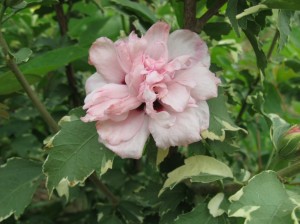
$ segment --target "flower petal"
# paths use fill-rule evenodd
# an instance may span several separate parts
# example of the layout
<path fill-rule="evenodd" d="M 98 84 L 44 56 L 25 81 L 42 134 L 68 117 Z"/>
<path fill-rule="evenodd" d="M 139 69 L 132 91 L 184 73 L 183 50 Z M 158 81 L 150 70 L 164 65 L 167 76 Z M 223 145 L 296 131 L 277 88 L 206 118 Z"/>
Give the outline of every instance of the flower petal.
<path fill-rule="evenodd" d="M 102 122 L 97 122 L 97 130 L 100 137 L 99 141 L 104 143 L 107 147 L 123 158 L 130 158 L 139 159 L 142 155 L 145 143 L 149 135 L 148 124 L 148 119 L 143 112 L 135 111 L 131 111 L 129 115 L 126 120 L 119 122 L 108 121 Z"/>
<path fill-rule="evenodd" d="M 95 90 L 99 89 L 100 88 L 106 84 L 107 84 L 107 83 L 100 74 L 96 73 L 95 73 L 87 79 L 85 85 L 86 94 L 88 94 Z"/>
<path fill-rule="evenodd" d="M 196 100 L 206 100 L 215 97 L 217 97 L 218 91 L 218 85 L 220 82 L 219 78 L 215 77 L 215 74 L 209 71 L 208 67 L 203 67 L 201 63 L 198 63 L 198 64 L 189 69 L 178 71 L 176 72 L 174 81 L 177 81 L 178 83 L 192 87 L 191 92 L 191 96 Z"/>
<path fill-rule="evenodd" d="M 89 62 L 96 67 L 97 72 L 103 76 L 103 78 L 109 82 L 118 83 L 123 83 L 125 78 L 125 73 L 121 66 L 118 62 L 118 56 L 114 44 L 110 39 L 103 37 L 96 39 L 89 51 Z"/>
<path fill-rule="evenodd" d="M 165 96 L 161 98 L 161 102 L 169 106 L 174 110 L 177 112 L 181 112 L 184 111 L 189 102 L 190 94 L 190 93 L 186 86 L 184 86 L 175 82 L 174 82 L 167 86 L 168 91 L 166 95 Z"/>
<path fill-rule="evenodd" d="M 168 38 L 169 34 L 170 27 L 167 23 L 161 22 L 157 22 L 149 28 L 149 29 L 143 37 L 143 38 L 147 40 L 148 47 L 152 47 L 150 46 L 154 43 L 160 42 L 161 43 L 167 43 Z"/>
<path fill-rule="evenodd" d="M 165 126 L 161 125 L 159 120 L 150 119 L 149 123 L 149 129 L 155 141 L 157 146 L 163 148 L 167 148 L 171 146 L 182 146 L 201 140 L 200 132 L 203 130 L 208 128 L 209 120 L 209 109 L 207 103 L 204 101 L 200 103 L 199 102 L 198 107 L 194 107 L 188 108 L 183 112 L 179 113 L 175 113 L 172 115 L 176 116 L 176 120 L 174 125 L 168 128 Z"/>
<path fill-rule="evenodd" d="M 150 69 L 159 69 L 168 62 L 168 53 L 167 44 L 169 33 L 170 28 L 168 24 L 163 22 L 158 22 L 151 26 L 142 39 L 145 39 L 147 42 L 147 47 L 145 53 L 146 56 L 145 61 L 145 65 Z"/>
<path fill-rule="evenodd" d="M 189 67 L 196 63 L 200 61 L 203 65 L 209 67 L 210 63 L 210 57 L 208 53 L 208 48 L 204 41 L 201 40 L 197 34 L 188 30 L 177 30 L 170 34 L 168 42 L 169 61 L 174 60 L 183 65 L 186 65 L 186 67 Z"/>
<path fill-rule="evenodd" d="M 126 113 L 131 110 L 137 108 L 141 103 L 136 97 L 132 96 L 129 92 L 128 87 L 125 85 L 114 84 L 110 83 L 112 84 L 107 84 L 101 88 L 92 92 L 86 97 L 85 102 L 84 109 L 87 109 L 86 116 L 81 119 L 86 122 L 90 121 L 111 119 L 114 120 L 122 120 L 127 117 Z"/>

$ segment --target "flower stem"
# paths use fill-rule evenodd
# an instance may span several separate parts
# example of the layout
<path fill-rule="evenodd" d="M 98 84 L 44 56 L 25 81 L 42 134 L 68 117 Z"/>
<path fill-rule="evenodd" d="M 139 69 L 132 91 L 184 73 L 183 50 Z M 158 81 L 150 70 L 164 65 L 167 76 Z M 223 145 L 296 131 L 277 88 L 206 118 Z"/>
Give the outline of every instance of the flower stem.
<path fill-rule="evenodd" d="M 278 171 L 277 170 L 277 174 L 281 177 L 291 177 L 297 175 L 299 172 L 300 174 L 300 162 L 297 162 L 293 164 L 292 165 L 282 169 Z"/>
<path fill-rule="evenodd" d="M 59 131 L 59 127 L 56 122 L 52 117 L 43 104 L 39 99 L 37 95 L 32 89 L 26 79 L 24 75 L 19 68 L 15 61 L 13 57 L 11 56 L 9 47 L 4 37 L 3 36 L 1 29 L 1 24 L 0 27 L 0 46 L 2 49 L 4 56 L 7 65 L 16 77 L 19 82 L 31 100 L 34 105 L 40 113 L 44 120 L 47 124 L 53 133 L 54 133 Z M 0 19 L 2 19 L 5 11 L 5 6 L 2 6 L 0 13 Z"/>

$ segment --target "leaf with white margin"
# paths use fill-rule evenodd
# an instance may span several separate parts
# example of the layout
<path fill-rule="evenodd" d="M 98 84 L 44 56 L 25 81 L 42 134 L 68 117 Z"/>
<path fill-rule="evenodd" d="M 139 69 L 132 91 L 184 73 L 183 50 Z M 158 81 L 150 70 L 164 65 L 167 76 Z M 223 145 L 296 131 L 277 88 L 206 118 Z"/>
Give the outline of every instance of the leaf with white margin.
<path fill-rule="evenodd" d="M 9 159 L 7 163 L 0 167 L 0 222 L 7 218 L 13 214 L 18 217 L 22 214 L 30 202 L 36 189 L 40 183 L 42 175 L 42 168 L 40 163 L 19 158 L 13 158 Z"/>
<path fill-rule="evenodd" d="M 292 213 L 292 219 L 294 220 L 294 224 L 299 224 L 298 220 L 300 220 L 300 213 L 299 215 L 300 209 L 300 197 L 299 192 L 287 191 L 288 194 L 290 199 L 293 203 L 297 205 L 294 209 Z"/>
<path fill-rule="evenodd" d="M 60 197 L 65 196 L 67 201 L 68 201 L 69 197 L 69 182 L 67 178 L 63 178 L 59 183 L 56 188 L 56 190 L 58 194 Z"/>
<path fill-rule="evenodd" d="M 80 110 L 76 109 L 70 113 L 70 118 L 61 123 L 62 127 L 61 129 L 54 137 L 51 144 L 53 147 L 49 149 L 49 154 L 43 166 L 43 171 L 47 177 L 46 185 L 51 196 L 54 189 L 58 188 L 60 192 L 62 186 L 64 190 L 62 191 L 66 195 L 66 189 L 63 183 L 67 181 L 69 186 L 75 186 L 76 184 L 84 182 L 94 171 L 98 171 L 102 174 L 112 167 L 112 162 L 115 155 L 102 144 L 98 142 L 98 135 L 95 127 L 95 123 L 85 123 L 78 119 L 82 114 Z"/>
<path fill-rule="evenodd" d="M 207 138 L 213 140 L 225 141 L 225 131 L 239 131 L 239 130 L 243 131 L 246 133 L 248 132 L 234 124 L 228 113 L 228 109 L 226 105 L 227 98 L 225 97 L 223 89 L 220 86 L 218 89 L 218 96 L 219 97 L 208 100 L 207 102 L 209 106 L 210 114 L 209 128 L 206 130 L 201 132 L 201 136 L 205 139 Z"/>
<path fill-rule="evenodd" d="M 169 153 L 169 148 L 165 149 L 158 148 L 157 151 L 156 166 L 159 166 L 164 160 L 168 155 Z"/>
<path fill-rule="evenodd" d="M 217 217 L 214 217 L 210 214 L 208 209 L 207 208 L 207 204 L 203 203 L 199 203 L 192 211 L 178 216 L 175 220 L 174 224 L 203 224 L 226 224 L 229 222 L 225 218 L 221 216 Z"/>
<path fill-rule="evenodd" d="M 186 179 L 190 179 L 191 182 L 198 182 L 207 183 L 211 182 L 225 178 L 234 178 L 231 169 L 225 164 L 211 157 L 201 155 L 197 155 L 192 157 L 187 158 L 184 165 L 177 168 L 168 174 L 168 177 L 159 193 L 159 196 L 168 188 L 172 189 L 180 182 Z"/>
<path fill-rule="evenodd" d="M 294 224 L 296 220 L 292 218 L 293 209 L 298 206 L 290 199 L 285 189 L 283 184 L 279 181 L 275 172 L 271 171 L 265 171 L 249 179 L 248 185 L 239 190 L 236 194 L 232 195 L 229 199 L 231 203 L 228 213 L 229 217 L 241 217 L 245 218 L 245 224 L 271 223 L 274 224 Z"/>
<path fill-rule="evenodd" d="M 219 193 L 217 194 L 209 201 L 208 206 L 209 212 L 213 217 L 217 217 L 222 215 L 225 211 L 224 210 L 220 208 L 220 206 L 224 198 L 224 193 Z"/>

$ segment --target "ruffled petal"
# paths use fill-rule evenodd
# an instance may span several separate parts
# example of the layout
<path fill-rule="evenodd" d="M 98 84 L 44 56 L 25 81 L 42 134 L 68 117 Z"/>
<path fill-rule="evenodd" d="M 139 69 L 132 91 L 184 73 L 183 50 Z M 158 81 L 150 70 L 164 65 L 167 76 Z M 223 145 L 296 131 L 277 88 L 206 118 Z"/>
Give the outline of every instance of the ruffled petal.
<path fill-rule="evenodd" d="M 184 68 L 190 67 L 194 64 L 200 62 L 205 66 L 210 67 L 210 57 L 208 53 L 208 48 L 204 41 L 201 40 L 197 34 L 188 30 L 177 30 L 170 34 L 168 42 L 169 61 L 173 61 L 173 67 L 178 67 L 179 64 Z"/>
<path fill-rule="evenodd" d="M 147 40 L 147 43 L 148 47 L 151 47 L 151 44 L 159 42 L 162 43 L 167 43 L 168 38 L 169 34 L 170 27 L 167 23 L 161 22 L 157 22 L 149 28 L 149 29 L 143 37 L 143 38 Z"/>
<path fill-rule="evenodd" d="M 138 107 L 142 103 L 138 99 L 130 94 L 127 86 L 123 85 L 115 84 L 107 84 L 99 89 L 92 92 L 86 97 L 85 102 L 84 109 L 87 109 L 86 116 L 81 119 L 86 122 L 90 121 L 111 119 L 114 120 L 122 120 L 126 118 L 125 114 L 129 111 Z"/>
<path fill-rule="evenodd" d="M 131 111 L 126 120 L 119 122 L 108 121 L 102 122 L 97 122 L 97 131 L 100 137 L 99 141 L 104 143 L 107 147 L 123 158 L 130 158 L 139 159 L 142 155 L 143 150 L 147 139 L 149 135 L 148 124 L 148 119 L 143 112 L 135 111 Z"/>
<path fill-rule="evenodd" d="M 186 86 L 174 82 L 170 84 L 169 84 L 167 88 L 168 90 L 167 94 L 162 98 L 161 97 L 161 102 L 171 107 L 174 111 L 179 112 L 180 112 L 184 111 L 188 104 L 189 103 L 190 93 Z"/>
<path fill-rule="evenodd" d="M 167 63 L 168 59 L 168 55 L 167 42 L 170 28 L 168 24 L 163 22 L 157 22 L 147 31 L 145 35 L 142 39 L 145 39 L 147 42 L 147 47 L 145 51 L 145 57 L 144 62 L 147 68 L 151 70 L 159 69 Z"/>
<path fill-rule="evenodd" d="M 216 77 L 214 73 L 210 72 L 208 68 L 203 66 L 199 63 L 191 68 L 190 69 L 178 71 L 176 72 L 174 81 L 175 81 L 183 85 L 185 85 L 191 87 L 191 96 L 198 101 L 201 100 L 206 100 L 215 97 L 217 97 L 218 91 L 218 84 L 220 83 L 220 79 Z"/>
<path fill-rule="evenodd" d="M 121 39 L 116 42 L 115 45 L 117 51 L 119 62 L 120 65 L 125 73 L 131 72 L 130 71 L 132 66 L 133 60 L 131 56 L 130 51 L 128 44 L 128 39 Z"/>
<path fill-rule="evenodd" d="M 95 90 L 99 89 L 100 88 L 106 84 L 107 84 L 107 83 L 100 74 L 96 73 L 95 73 L 87 79 L 85 85 L 86 94 L 88 94 Z"/>
<path fill-rule="evenodd" d="M 96 67 L 97 72 L 103 76 L 103 78 L 109 82 L 116 83 L 123 83 L 125 78 L 125 73 L 121 66 L 118 62 L 119 61 L 115 46 L 113 42 L 109 39 L 104 37 L 101 37 L 96 40 L 91 47 L 89 51 L 89 62 Z"/>
<path fill-rule="evenodd" d="M 172 114 L 177 117 L 174 125 L 168 128 L 160 124 L 159 120 L 150 119 L 149 124 L 149 129 L 155 141 L 157 146 L 161 148 L 167 148 L 171 146 L 183 146 L 200 140 L 201 136 L 200 135 L 201 131 L 208 128 L 209 120 L 209 111 L 207 103 L 204 101 L 200 103 L 199 102 L 198 107 L 187 108 L 184 112 Z"/>

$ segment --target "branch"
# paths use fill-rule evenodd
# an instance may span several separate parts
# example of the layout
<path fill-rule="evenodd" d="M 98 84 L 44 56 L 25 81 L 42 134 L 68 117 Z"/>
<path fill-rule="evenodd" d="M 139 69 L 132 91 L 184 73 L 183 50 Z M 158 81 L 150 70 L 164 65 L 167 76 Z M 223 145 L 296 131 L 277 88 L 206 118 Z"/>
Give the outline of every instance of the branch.
<path fill-rule="evenodd" d="M 228 195 L 231 195 L 235 193 L 243 187 L 243 185 L 235 183 L 227 184 L 223 186 L 223 187 L 215 183 L 209 183 L 205 184 L 200 183 L 191 185 L 190 186 L 195 193 L 204 197 L 207 197 L 207 195 L 213 195 L 213 196 L 220 192 L 223 192 Z"/>
<path fill-rule="evenodd" d="M 274 49 L 277 41 L 279 37 L 279 31 L 277 28 L 273 38 L 271 45 L 267 54 L 267 60 L 269 61 L 273 52 Z"/>
<path fill-rule="evenodd" d="M 65 68 L 66 73 L 69 86 L 70 86 L 72 94 L 72 100 L 73 106 L 77 106 L 81 105 L 81 100 L 80 102 L 79 94 L 76 87 L 76 80 L 75 78 L 73 66 L 71 64 L 67 64 Z M 61 2 L 59 2 L 59 3 L 55 5 L 55 9 L 60 31 L 62 37 L 67 36 L 68 26 L 68 20 L 63 10 L 63 6 Z"/>
<path fill-rule="evenodd" d="M 260 80 L 260 75 L 258 74 L 257 78 L 255 80 L 251 86 L 250 86 L 248 91 L 244 99 L 243 100 L 241 108 L 237 117 L 235 121 L 236 124 L 239 124 L 241 121 L 242 117 L 248 106 L 247 101 L 248 96 L 250 96 L 254 91 Z"/>
<path fill-rule="evenodd" d="M 37 95 L 32 89 L 26 79 L 24 75 L 19 68 L 15 61 L 13 57 L 11 56 L 9 47 L 1 31 L 1 24 L 0 26 L 0 45 L 2 49 L 6 63 L 7 65 L 16 77 L 19 82 L 31 100 L 34 105 L 37 109 L 49 127 L 52 132 L 55 133 L 59 131 L 59 127 L 56 122 L 39 99 Z M 0 20 L 2 24 L 2 19 L 5 11 L 5 7 L 3 6 L 2 6 L 0 14 Z"/>
<path fill-rule="evenodd" d="M 115 206 L 119 203 L 119 199 L 102 183 L 99 179 L 96 173 L 93 173 L 89 178 L 98 188 L 99 189 L 103 192 L 112 204 L 114 206 Z"/>
<path fill-rule="evenodd" d="M 196 21 L 196 11 L 197 1 L 195 0 L 184 0 L 184 29 L 188 29 L 194 31 L 195 31 Z"/>
<path fill-rule="evenodd" d="M 202 30 L 204 26 L 208 21 L 210 18 L 217 14 L 219 10 L 227 1 L 228 0 L 218 0 L 215 4 L 215 5 L 208 9 L 206 13 L 200 18 L 197 20 L 195 30 L 198 33 L 200 33 Z"/>

